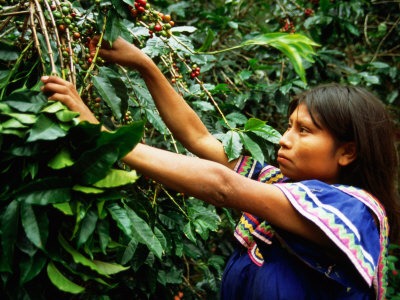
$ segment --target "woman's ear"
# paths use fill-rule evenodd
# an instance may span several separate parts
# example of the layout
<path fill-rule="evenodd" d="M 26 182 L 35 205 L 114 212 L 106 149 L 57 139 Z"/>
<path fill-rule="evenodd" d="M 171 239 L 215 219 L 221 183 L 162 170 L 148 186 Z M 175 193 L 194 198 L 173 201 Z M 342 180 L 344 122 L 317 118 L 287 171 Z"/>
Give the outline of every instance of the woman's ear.
<path fill-rule="evenodd" d="M 338 163 L 339 163 L 339 165 L 343 167 L 348 165 L 356 159 L 357 155 L 357 148 L 354 142 L 348 142 L 341 145 L 339 151 L 339 155 L 340 155 Z"/>

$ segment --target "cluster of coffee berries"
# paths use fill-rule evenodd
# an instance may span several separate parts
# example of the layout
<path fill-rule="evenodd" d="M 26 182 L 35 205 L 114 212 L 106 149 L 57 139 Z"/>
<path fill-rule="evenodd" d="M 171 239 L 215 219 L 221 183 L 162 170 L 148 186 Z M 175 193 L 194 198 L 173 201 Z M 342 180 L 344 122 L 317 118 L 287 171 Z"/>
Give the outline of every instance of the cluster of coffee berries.
<path fill-rule="evenodd" d="M 190 74 L 191 79 L 193 79 L 197 78 L 200 74 L 200 67 L 195 64 L 193 64 L 192 67 Z"/>
<path fill-rule="evenodd" d="M 304 8 L 304 13 L 305 17 L 309 17 L 313 15 L 314 15 L 314 10 L 310 8 L 306 8 L 305 10 Z"/>
<path fill-rule="evenodd" d="M 172 63 L 172 68 L 171 72 L 172 76 L 171 83 L 175 84 L 177 80 L 179 80 L 183 79 L 183 77 L 181 73 L 180 74 L 180 69 L 177 63 L 175 62 Z"/>
<path fill-rule="evenodd" d="M 283 23 L 282 27 L 280 29 L 281 32 L 295 33 L 296 30 L 295 29 L 294 22 L 289 19 L 290 18 L 286 18 L 281 20 L 281 23 Z"/>
<path fill-rule="evenodd" d="M 181 56 L 176 57 L 176 54 L 172 59 L 172 63 L 170 67 L 170 72 L 172 76 L 171 83 L 174 84 L 178 81 L 182 81 L 183 77 L 182 73 L 187 73 L 190 79 L 194 80 L 195 79 L 200 75 L 201 69 L 198 65 L 192 62 L 189 54 L 185 54 L 184 57 L 179 57 Z"/>
<path fill-rule="evenodd" d="M 51 10 L 57 26 L 58 31 L 62 34 L 65 34 L 67 27 L 70 31 L 74 39 L 79 40 L 80 36 L 80 30 L 76 24 L 75 19 L 77 15 L 76 11 L 72 9 L 70 2 L 62 2 L 58 5 L 53 1 L 50 5 Z"/>
<path fill-rule="evenodd" d="M 150 4 L 146 2 L 148 1 L 146 0 L 135 0 L 134 5 L 134 7 L 130 7 L 130 11 L 132 16 L 134 17 L 138 17 L 137 16 L 145 13 L 146 11 L 146 10 L 150 8 Z"/>
<path fill-rule="evenodd" d="M 172 20 L 170 15 L 166 15 L 158 11 L 153 9 L 147 1 L 148 0 L 135 0 L 134 6 L 129 6 L 130 13 L 133 18 L 137 21 L 147 24 L 150 38 L 155 35 L 157 36 L 170 37 L 171 35 L 170 29 L 175 25 L 173 20 Z"/>

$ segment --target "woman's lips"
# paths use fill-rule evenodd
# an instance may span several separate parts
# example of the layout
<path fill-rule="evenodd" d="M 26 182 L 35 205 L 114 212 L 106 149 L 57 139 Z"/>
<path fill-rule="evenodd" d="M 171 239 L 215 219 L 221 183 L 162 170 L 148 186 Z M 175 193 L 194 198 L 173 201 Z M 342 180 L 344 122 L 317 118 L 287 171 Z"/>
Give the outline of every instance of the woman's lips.
<path fill-rule="evenodd" d="M 278 153 L 277 158 L 277 162 L 280 164 L 282 164 L 286 162 L 290 161 L 285 155 Z"/>

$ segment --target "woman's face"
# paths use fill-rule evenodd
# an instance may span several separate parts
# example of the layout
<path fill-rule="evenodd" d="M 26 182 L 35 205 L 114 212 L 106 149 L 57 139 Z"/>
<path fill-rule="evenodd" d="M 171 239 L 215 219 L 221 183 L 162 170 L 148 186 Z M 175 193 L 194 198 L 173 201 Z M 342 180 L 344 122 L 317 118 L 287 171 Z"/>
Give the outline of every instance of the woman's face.
<path fill-rule="evenodd" d="M 336 183 L 337 181 L 340 167 L 339 162 L 341 152 L 339 150 L 331 133 L 325 129 L 317 127 L 313 121 L 305 104 L 301 103 L 290 116 L 288 128 L 281 138 L 277 161 L 283 174 L 293 180 L 297 181 L 311 179 L 317 179 L 329 183 Z"/>

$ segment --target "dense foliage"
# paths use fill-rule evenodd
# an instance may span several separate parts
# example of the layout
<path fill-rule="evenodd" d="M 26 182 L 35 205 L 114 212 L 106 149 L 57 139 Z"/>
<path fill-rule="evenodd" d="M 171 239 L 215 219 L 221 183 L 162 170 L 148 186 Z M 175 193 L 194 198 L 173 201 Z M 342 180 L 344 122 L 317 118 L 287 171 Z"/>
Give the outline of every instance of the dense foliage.
<path fill-rule="evenodd" d="M 176 88 L 196 111 L 208 127 L 224 144 L 231 159 L 246 151 L 259 159 L 273 160 L 276 143 L 286 122 L 286 107 L 291 95 L 312 85 L 329 81 L 364 85 L 376 92 L 392 112 L 395 120 L 399 120 L 399 4 L 394 2 L 360 1 L 292 1 L 162 1 L 130 0 L 94 1 L 3 1 L 0 13 L 0 191 L 0 297 L 5 299 L 92 298 L 116 299 L 128 294 L 133 298 L 216 299 L 225 262 L 232 249 L 232 232 L 238 212 L 215 208 L 196 199 L 169 190 L 123 165 L 119 160 L 139 141 L 190 155 L 172 136 L 158 115 L 151 98 L 139 74 L 88 55 L 87 42 L 95 34 L 112 41 L 120 35 L 136 44 L 152 57 Z M 114 131 L 103 133 L 98 126 L 76 122 L 76 115 L 58 103 L 49 102 L 39 90 L 41 74 L 58 74 L 74 83 L 83 98 L 99 119 Z M 397 275 L 397 246 L 393 245 L 390 268 L 389 299 L 400 298 L 400 280 Z"/>

